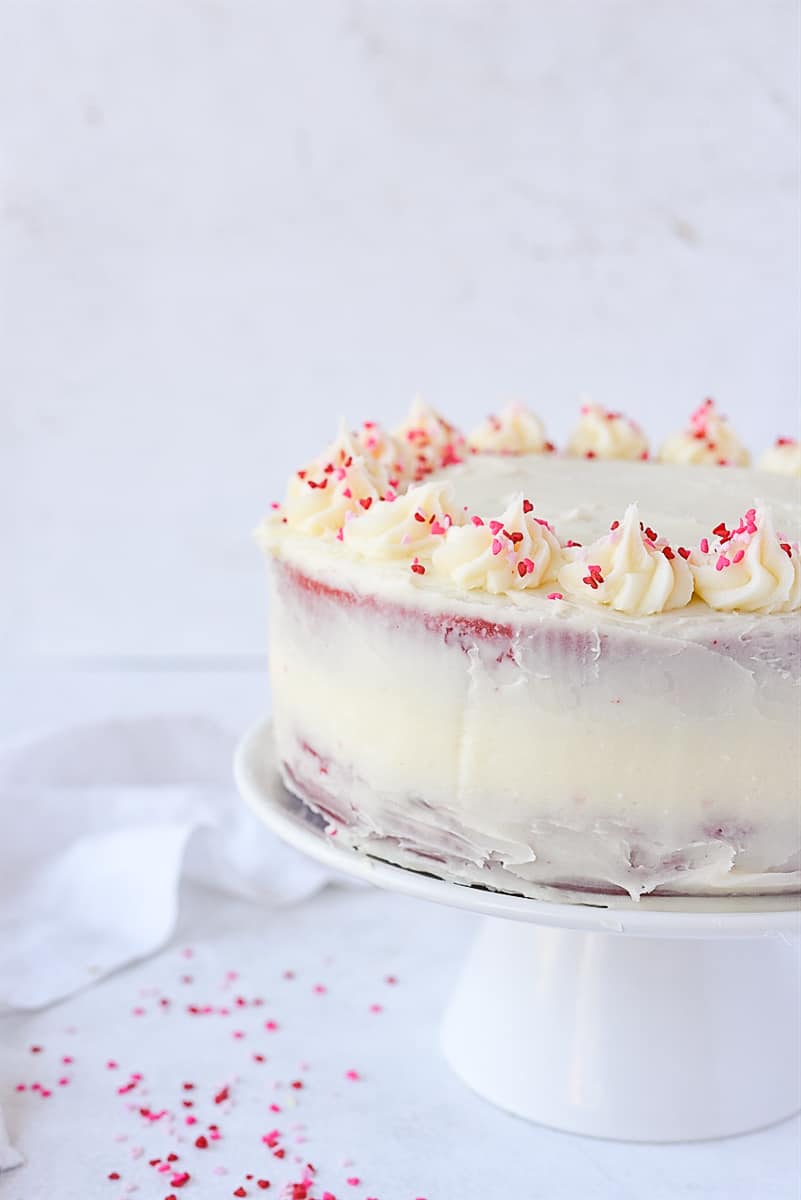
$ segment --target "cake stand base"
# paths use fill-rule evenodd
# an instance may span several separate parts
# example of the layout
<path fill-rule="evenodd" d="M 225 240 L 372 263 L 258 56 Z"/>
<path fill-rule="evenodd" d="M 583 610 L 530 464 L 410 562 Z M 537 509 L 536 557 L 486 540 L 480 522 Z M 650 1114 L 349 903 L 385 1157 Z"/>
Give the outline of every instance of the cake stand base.
<path fill-rule="evenodd" d="M 645 897 L 637 905 L 625 898 L 586 895 L 579 903 L 550 902 L 465 886 L 377 858 L 324 833 L 321 821 L 283 787 L 276 765 L 270 724 L 263 721 L 242 738 L 234 767 L 240 790 L 260 819 L 292 845 L 329 866 L 391 890 L 480 913 L 485 919 L 444 1018 L 443 1051 L 455 1073 L 481 1096 L 518 1116 L 569 1132 L 611 1139 L 661 1142 L 715 1138 L 754 1130 L 792 1115 L 801 1107 L 801 976 L 798 899 L 790 896 L 724 898 Z"/>
<path fill-rule="evenodd" d="M 486 917 L 444 1018 L 442 1038 L 445 1057 L 458 1076 L 483 1097 L 517 1115 L 558 1129 L 597 1137 L 641 1141 L 670 1141 L 715 1138 L 756 1129 L 790 1116 L 801 1107 L 801 1001 L 797 947 L 785 939 L 717 940 L 626 937 L 617 934 L 542 927 Z"/>

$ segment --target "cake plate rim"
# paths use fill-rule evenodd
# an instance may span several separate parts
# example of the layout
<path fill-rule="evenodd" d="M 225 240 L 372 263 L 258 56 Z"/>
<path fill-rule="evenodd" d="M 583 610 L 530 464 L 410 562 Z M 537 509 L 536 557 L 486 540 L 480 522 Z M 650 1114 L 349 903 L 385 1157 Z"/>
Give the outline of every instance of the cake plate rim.
<path fill-rule="evenodd" d="M 801 898 L 798 894 L 767 897 L 645 897 L 638 901 L 589 893 L 568 901 L 529 897 L 463 884 L 376 857 L 364 851 L 338 842 L 292 811 L 282 797 L 287 795 L 273 756 L 272 719 L 262 715 L 241 737 L 234 754 L 234 776 L 241 795 L 257 818 L 290 845 L 328 867 L 386 889 L 481 915 L 566 929 L 626 934 L 645 937 L 746 938 L 769 936 L 785 937 L 801 933 Z"/>

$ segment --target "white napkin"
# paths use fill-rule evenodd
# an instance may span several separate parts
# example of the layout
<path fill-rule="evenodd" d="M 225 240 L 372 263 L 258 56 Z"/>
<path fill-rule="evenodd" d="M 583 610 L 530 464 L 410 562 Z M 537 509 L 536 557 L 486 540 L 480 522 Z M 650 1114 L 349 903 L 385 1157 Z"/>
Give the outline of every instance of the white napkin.
<path fill-rule="evenodd" d="M 298 901 L 318 889 L 333 875 L 283 844 L 257 821 L 238 797 L 230 771 L 235 739 L 208 718 L 172 718 L 109 722 L 58 731 L 2 751 L 0 762 L 0 1010 L 36 1008 L 58 1000 L 129 962 L 155 951 L 168 939 L 176 920 L 180 876 L 274 907 Z"/>

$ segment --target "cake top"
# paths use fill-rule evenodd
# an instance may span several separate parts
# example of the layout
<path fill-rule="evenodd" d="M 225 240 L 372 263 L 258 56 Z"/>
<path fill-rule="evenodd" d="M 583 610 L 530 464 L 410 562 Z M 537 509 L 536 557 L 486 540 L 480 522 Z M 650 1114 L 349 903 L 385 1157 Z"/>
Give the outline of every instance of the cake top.
<path fill-rule="evenodd" d="M 513 404 L 466 437 L 421 401 L 415 401 L 406 420 L 391 433 L 368 421 L 353 434 L 344 429 L 320 457 L 291 477 L 285 501 L 261 527 L 262 542 L 275 554 L 300 553 L 307 560 L 316 548 L 347 563 L 379 566 L 422 588 L 541 604 L 542 600 L 643 618 L 683 609 L 761 614 L 788 613 L 801 608 L 801 487 L 801 446 L 783 437 L 760 459 L 760 469 L 747 469 L 748 453 L 711 400 L 693 412 L 688 427 L 668 440 L 654 461 L 641 428 L 622 414 L 585 403 L 564 455 L 556 452 L 537 416 Z"/>

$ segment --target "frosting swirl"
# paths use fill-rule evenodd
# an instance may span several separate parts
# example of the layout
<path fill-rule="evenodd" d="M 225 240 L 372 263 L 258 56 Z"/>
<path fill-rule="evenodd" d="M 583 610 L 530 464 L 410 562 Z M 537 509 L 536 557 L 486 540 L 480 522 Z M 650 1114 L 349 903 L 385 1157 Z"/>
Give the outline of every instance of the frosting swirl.
<path fill-rule="evenodd" d="M 801 442 L 791 438 L 779 437 L 771 447 L 764 452 L 758 463 L 760 469 L 790 476 L 801 477 Z"/>
<path fill-rule="evenodd" d="M 521 404 L 514 402 L 506 406 L 499 415 L 490 415 L 485 422 L 474 430 L 468 437 L 468 444 L 472 449 L 482 452 L 517 454 L 528 453 L 540 453 L 553 449 L 553 445 L 547 441 L 543 424 L 535 414 Z"/>
<path fill-rule="evenodd" d="M 568 443 L 567 452 L 570 456 L 606 459 L 647 459 L 649 451 L 648 442 L 637 424 L 622 414 L 606 410 L 597 404 L 585 404 L 581 407 L 579 422 Z"/>
<path fill-rule="evenodd" d="M 440 575 L 449 577 L 459 586 L 468 590 L 480 589 L 495 594 L 507 594 L 536 587 L 555 578 L 562 559 L 560 543 L 548 524 L 533 516 L 534 506 L 520 494 L 506 509 L 500 518 L 486 523 L 479 517 L 473 517 L 470 523 L 450 529 L 433 554 L 432 568 Z"/>
<path fill-rule="evenodd" d="M 321 456 L 306 468 L 295 473 L 289 482 L 283 513 L 286 525 L 295 531 L 313 536 L 340 530 L 349 516 L 366 511 L 390 490 L 388 476 L 380 462 L 364 458 L 359 445 L 352 435 L 343 430 Z"/>
<path fill-rule="evenodd" d="M 558 574 L 559 582 L 573 597 L 596 604 L 607 605 L 618 611 L 637 616 L 650 615 L 685 606 L 691 598 L 693 590 L 693 577 L 684 553 L 677 553 L 650 529 L 642 529 L 637 504 L 632 504 L 626 509 L 622 522 L 615 522 L 609 533 L 588 547 L 575 552 L 575 558 L 562 567 Z"/>
<path fill-rule="evenodd" d="M 365 421 L 355 432 L 353 436 L 358 445 L 360 454 L 366 459 L 379 464 L 386 470 L 390 485 L 396 490 L 415 473 L 416 465 L 414 452 L 409 444 L 380 426 L 377 422 Z"/>
<path fill-rule="evenodd" d="M 374 560 L 401 560 L 423 557 L 428 558 L 433 550 L 441 541 L 455 522 L 450 510 L 453 503 L 453 489 L 450 483 L 433 481 L 411 487 L 405 494 L 393 500 L 384 500 L 360 515 L 352 517 L 346 522 L 343 533 L 343 541 L 350 550 L 364 558 Z"/>
<path fill-rule="evenodd" d="M 413 400 L 406 418 L 393 432 L 404 445 L 410 456 L 413 477 L 417 482 L 433 470 L 461 462 L 465 444 L 464 436 L 418 396 Z"/>
<path fill-rule="evenodd" d="M 708 397 L 691 415 L 688 428 L 668 438 L 659 452 L 660 461 L 684 464 L 710 464 L 747 466 L 750 461 L 750 455 L 735 433 L 725 417 L 719 413 L 713 400 Z"/>
<path fill-rule="evenodd" d="M 749 509 L 735 529 L 729 530 L 721 524 L 713 531 L 718 540 L 712 548 L 707 538 L 702 539 L 698 551 L 694 551 L 691 562 L 696 591 L 709 606 L 717 610 L 771 613 L 793 611 L 801 607 L 801 560 L 798 544 L 792 545 L 776 534 L 771 513 L 768 509 Z"/>

